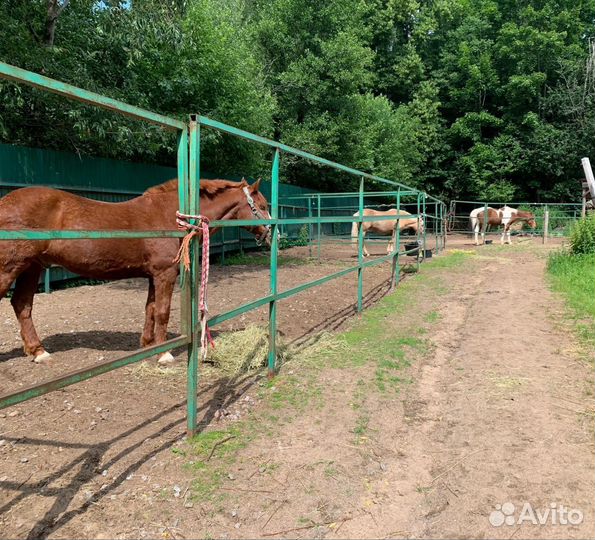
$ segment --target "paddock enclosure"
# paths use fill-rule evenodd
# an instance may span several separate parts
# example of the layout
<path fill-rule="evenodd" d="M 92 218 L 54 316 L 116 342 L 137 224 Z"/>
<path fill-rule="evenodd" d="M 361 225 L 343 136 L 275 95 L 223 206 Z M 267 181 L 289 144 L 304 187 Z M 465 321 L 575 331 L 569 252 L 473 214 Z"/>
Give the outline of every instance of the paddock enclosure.
<path fill-rule="evenodd" d="M 221 263 L 225 264 L 227 242 L 234 242 L 240 226 L 271 225 L 272 240 L 266 276 L 258 275 L 258 286 L 252 288 L 249 281 L 243 284 L 245 290 L 256 293 L 225 310 L 219 310 L 212 298 L 209 325 L 214 328 L 259 308 L 268 309 L 268 369 L 272 375 L 277 367 L 278 303 L 310 289 L 316 288 L 334 280 L 351 280 L 351 287 L 341 286 L 342 298 L 355 298 L 355 312 L 361 312 L 374 287 L 368 287 L 365 279 L 369 272 L 376 287 L 381 273 L 390 290 L 399 282 L 401 256 L 413 255 L 408 262 L 419 267 L 422 259 L 441 252 L 445 244 L 445 204 L 417 189 L 336 163 L 197 114 L 184 121 L 160 115 L 0 62 L 0 77 L 12 81 L 22 83 L 144 122 L 177 133 L 177 176 L 179 180 L 179 207 L 184 214 L 200 215 L 199 180 L 201 176 L 200 140 L 203 129 L 214 130 L 225 136 L 238 137 L 269 148 L 271 153 L 270 195 L 269 199 L 271 219 L 212 221 L 210 226 L 220 228 Z M 0 408 L 5 408 L 173 349 L 185 347 L 188 355 L 186 400 L 187 432 L 191 434 L 197 430 L 197 396 L 200 325 L 198 306 L 198 289 L 200 277 L 200 244 L 196 241 L 191 244 L 191 263 L 189 273 L 181 268 L 181 284 L 179 294 L 179 334 L 162 344 L 128 352 L 119 358 L 110 358 L 67 372 L 60 371 L 52 380 L 44 381 L 36 380 L 43 369 L 36 369 L 35 381 L 7 390 L 0 398 Z M 353 222 L 395 220 L 390 217 L 353 217 L 355 211 L 361 213 L 367 206 L 408 210 L 412 218 L 424 219 L 424 231 L 407 240 L 395 222 L 395 248 L 391 253 L 363 260 L 363 238 L 361 227 L 357 239 L 350 237 L 349 230 Z M 303 193 L 281 197 L 280 165 L 284 153 L 359 179 L 359 191 L 340 193 Z M 123 238 L 181 238 L 185 233 L 173 230 L 153 231 L 1 230 L 0 241 L 61 239 L 75 242 L 80 239 Z M 296 265 L 287 286 L 280 278 L 279 257 L 284 258 L 280 247 L 288 247 L 298 242 L 303 247 L 293 248 L 296 257 L 316 261 L 329 251 L 331 260 L 341 261 L 328 274 L 329 266 L 323 266 L 325 273 L 306 271 L 307 265 Z M 310 274 L 310 281 L 301 282 L 299 273 Z M 101 311 L 101 298 L 97 298 L 97 309 Z M 384 245 L 388 237 L 375 240 Z M 110 339 L 107 329 L 106 342 Z"/>
<path fill-rule="evenodd" d="M 447 220 L 448 233 L 471 233 L 470 222 L 470 213 L 475 209 L 481 208 L 485 209 L 489 207 L 497 209 L 506 205 L 519 210 L 524 210 L 534 213 L 537 225 L 536 229 L 530 229 L 527 224 L 519 223 L 512 224 L 511 228 L 512 234 L 527 234 L 542 237 L 546 242 L 549 237 L 567 237 L 573 225 L 585 212 L 584 204 L 580 202 L 576 203 L 549 202 L 545 203 L 537 202 L 501 201 L 486 201 L 452 200 L 449 205 Z M 497 236 L 502 232 L 489 227 L 485 232 L 486 236 Z"/>

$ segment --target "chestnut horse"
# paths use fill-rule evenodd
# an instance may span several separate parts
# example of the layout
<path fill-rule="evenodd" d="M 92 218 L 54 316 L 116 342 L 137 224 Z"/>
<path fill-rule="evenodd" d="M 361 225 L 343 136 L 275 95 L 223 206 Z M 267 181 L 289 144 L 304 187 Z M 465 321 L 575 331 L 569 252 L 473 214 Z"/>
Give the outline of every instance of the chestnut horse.
<path fill-rule="evenodd" d="M 6 295 L 12 283 L 17 280 L 11 302 L 19 323 L 25 352 L 39 362 L 50 356 L 41 343 L 32 321 L 32 306 L 42 268 L 55 264 L 81 276 L 97 279 L 114 279 L 146 277 L 149 281 L 144 328 L 140 342 L 142 347 L 163 343 L 166 339 L 172 294 L 179 271 L 179 265 L 172 263 L 180 246 L 180 238 L 142 238 L 132 239 L 38 240 L 0 241 L 0 300 Z M 175 179 L 149 189 L 142 195 L 126 202 L 114 203 L 100 202 L 55 189 L 43 187 L 29 187 L 12 191 L 0 200 L 0 229 L 109 230 L 176 230 L 176 211 L 178 207 L 178 183 Z M 244 180 L 240 183 L 223 180 L 200 180 L 200 211 L 208 220 L 269 218 L 266 198 L 258 191 L 259 181 L 249 186 Z M 247 229 L 270 244 L 270 227 L 259 225 Z M 162 363 L 174 360 L 169 352 L 160 357 Z"/>
<path fill-rule="evenodd" d="M 387 254 L 391 253 L 394 249 L 395 233 L 395 227 L 397 220 L 386 220 L 382 221 L 363 221 L 363 234 L 365 238 L 367 232 L 375 233 L 386 236 L 391 235 L 391 239 L 387 246 Z M 411 229 L 416 235 L 418 231 L 423 234 L 424 228 L 423 220 L 420 218 L 412 218 L 408 219 L 398 219 L 400 232 L 406 229 Z M 363 210 L 364 216 L 397 216 L 402 217 L 412 215 L 408 212 L 400 209 L 398 214 L 396 209 L 392 209 L 387 211 L 380 211 L 366 208 Z M 351 235 L 354 243 L 358 240 L 359 222 L 353 222 Z M 370 256 L 364 244 L 363 247 L 364 256 Z M 359 218 L 359 211 L 352 215 Z"/>
<path fill-rule="evenodd" d="M 533 229 L 537 228 L 534 214 L 530 212 L 518 210 L 505 205 L 505 206 L 497 210 L 488 206 L 488 217 L 486 226 L 484 226 L 484 221 L 485 207 L 476 208 L 470 214 L 470 222 L 475 238 L 475 245 L 479 245 L 478 238 L 479 231 L 481 230 L 482 240 L 485 244 L 485 233 L 488 225 L 493 226 L 503 225 L 503 230 L 501 238 L 501 244 L 505 243 L 505 236 L 508 238 L 506 243 L 511 244 L 511 235 L 510 228 L 514 223 L 525 222 Z"/>

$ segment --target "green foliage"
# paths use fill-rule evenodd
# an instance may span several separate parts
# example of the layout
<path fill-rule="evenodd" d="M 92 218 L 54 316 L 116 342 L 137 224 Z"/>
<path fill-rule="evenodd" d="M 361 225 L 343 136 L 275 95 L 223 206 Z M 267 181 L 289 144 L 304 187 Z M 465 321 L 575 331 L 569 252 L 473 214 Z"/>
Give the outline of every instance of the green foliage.
<path fill-rule="evenodd" d="M 306 224 L 301 226 L 297 238 L 281 237 L 279 244 L 279 250 L 287 249 L 291 247 L 300 246 L 307 246 L 310 240 L 309 233 L 309 226 Z"/>
<path fill-rule="evenodd" d="M 591 254 L 595 254 L 595 215 L 591 213 L 591 215 L 577 222 L 572 229 L 570 237 L 570 250 L 573 255 Z"/>
<path fill-rule="evenodd" d="M 272 119 L 275 103 L 261 76 L 261 69 L 238 14 L 241 1 L 193 0 L 185 11 L 177 8 L 178 2 L 134 2 L 128 8 L 116 1 L 100 8 L 91 0 L 70 3 L 59 17 L 54 47 L 46 47 L 35 40 L 44 23 L 44 1 L 24 2 L 13 0 L 0 4 L 0 15 L 12 39 L 0 39 L 0 59 L 27 69 L 155 111 L 182 118 L 192 112 L 199 112 L 266 135 L 272 134 Z M 73 151 L 126 159 L 174 163 L 175 136 L 150 126 L 25 87 L 2 82 L 0 86 L 0 140 L 4 142 Z M 203 136 L 204 158 L 213 171 L 244 174 L 262 164 L 262 148 L 205 131 Z"/>
<path fill-rule="evenodd" d="M 530 0 L 523 2 L 484 0 L 332 0 L 146 0 L 142 2 L 71 1 L 59 16 L 53 46 L 44 42 L 48 0 L 6 0 L 0 4 L 4 39 L 0 40 L 0 60 L 178 118 L 198 112 L 346 164 L 420 187 L 437 195 L 474 199 L 577 200 L 580 157 L 595 153 L 595 62 L 589 63 L 589 40 L 594 38 L 595 0 Z M 0 82 L 0 141 L 132 160 L 173 164 L 176 142 L 170 133 L 22 86 Z M 268 173 L 271 153 L 263 147 L 205 129 L 202 134 L 202 166 L 211 172 L 241 175 Z M 284 154 L 282 166 L 283 180 L 324 190 L 355 189 L 358 179 Z"/>

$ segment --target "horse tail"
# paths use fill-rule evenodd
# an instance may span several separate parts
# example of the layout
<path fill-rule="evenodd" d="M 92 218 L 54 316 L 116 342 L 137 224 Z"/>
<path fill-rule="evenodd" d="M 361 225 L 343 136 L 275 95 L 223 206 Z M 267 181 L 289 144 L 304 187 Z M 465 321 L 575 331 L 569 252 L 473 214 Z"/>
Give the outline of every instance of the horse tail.
<path fill-rule="evenodd" d="M 475 229 L 478 224 L 479 220 L 477 216 L 470 216 L 469 221 L 470 227 L 472 232 L 475 232 Z"/>
<path fill-rule="evenodd" d="M 352 224 L 351 235 L 352 243 L 356 243 L 358 239 L 359 225 L 358 221 L 357 223 L 355 220 Z M 359 217 L 359 212 L 356 213 L 352 215 L 355 217 Z"/>

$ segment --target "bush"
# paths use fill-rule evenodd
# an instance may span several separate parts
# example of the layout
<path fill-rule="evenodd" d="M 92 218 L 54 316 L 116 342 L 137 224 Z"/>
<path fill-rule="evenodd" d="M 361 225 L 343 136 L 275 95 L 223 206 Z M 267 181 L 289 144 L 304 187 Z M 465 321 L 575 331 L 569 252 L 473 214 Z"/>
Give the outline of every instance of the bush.
<path fill-rule="evenodd" d="M 571 231 L 570 240 L 570 249 L 571 253 L 576 255 L 583 254 L 590 254 L 595 253 L 595 214 L 591 214 L 591 215 L 577 222 Z"/>
<path fill-rule="evenodd" d="M 307 224 L 304 224 L 300 229 L 297 238 L 291 238 L 285 237 L 280 239 L 279 246 L 280 250 L 291 248 L 289 247 L 303 246 L 307 246 L 310 240 L 309 233 L 309 229 Z"/>

